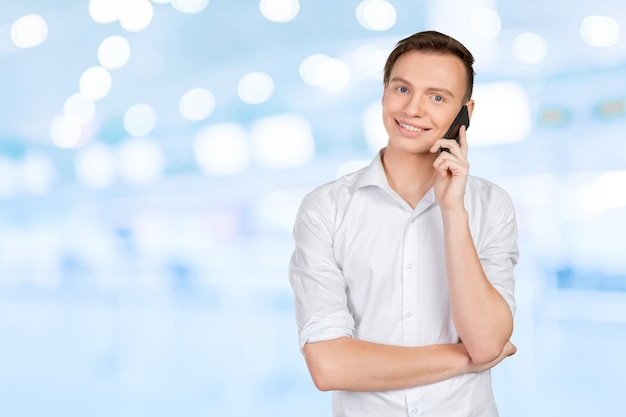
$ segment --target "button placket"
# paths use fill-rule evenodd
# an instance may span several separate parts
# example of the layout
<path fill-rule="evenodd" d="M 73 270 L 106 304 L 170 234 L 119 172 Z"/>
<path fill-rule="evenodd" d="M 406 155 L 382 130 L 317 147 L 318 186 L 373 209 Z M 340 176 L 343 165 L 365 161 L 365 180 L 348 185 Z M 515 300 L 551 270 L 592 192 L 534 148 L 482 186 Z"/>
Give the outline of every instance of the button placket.
<path fill-rule="evenodd" d="M 407 346 L 414 345 L 417 341 L 417 329 L 415 325 L 414 315 L 417 307 L 416 305 L 417 279 L 417 261 L 418 245 L 417 230 L 418 224 L 412 220 L 407 223 L 404 236 L 403 255 L 403 263 L 404 267 L 402 272 L 403 324 L 402 322 L 403 330 L 403 344 Z"/>

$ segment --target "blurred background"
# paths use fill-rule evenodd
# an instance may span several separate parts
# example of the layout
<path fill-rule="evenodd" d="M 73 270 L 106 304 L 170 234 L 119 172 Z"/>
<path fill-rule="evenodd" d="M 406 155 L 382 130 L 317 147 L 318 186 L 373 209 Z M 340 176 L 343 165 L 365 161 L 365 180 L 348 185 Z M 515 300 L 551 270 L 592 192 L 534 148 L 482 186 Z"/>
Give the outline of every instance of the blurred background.
<path fill-rule="evenodd" d="M 292 248 L 291 227 L 298 204 L 310 189 L 367 164 L 386 140 L 380 119 L 383 63 L 397 41 L 419 30 L 434 29 L 450 34 L 467 45 L 476 57 L 476 109 L 469 132 L 471 172 L 500 184 L 513 196 L 519 219 L 521 259 L 517 271 L 516 354 L 493 370 L 494 390 L 503 417 L 618 415 L 626 406 L 624 391 L 626 322 L 626 134 L 626 6 L 622 0 L 527 0 L 523 2 L 488 0 L 317 0 L 3 0 L 0 4 L 0 416 L 329 416 L 331 395 L 314 390 L 298 348 L 287 269 Z"/>

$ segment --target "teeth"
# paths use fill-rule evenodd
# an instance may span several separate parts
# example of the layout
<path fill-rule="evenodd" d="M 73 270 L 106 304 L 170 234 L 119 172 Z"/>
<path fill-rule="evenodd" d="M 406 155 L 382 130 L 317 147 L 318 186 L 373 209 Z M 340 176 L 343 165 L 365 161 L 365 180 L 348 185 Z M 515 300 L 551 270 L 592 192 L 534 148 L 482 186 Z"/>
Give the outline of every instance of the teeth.
<path fill-rule="evenodd" d="M 417 132 L 421 132 L 423 129 L 413 126 L 398 122 L 401 127 L 410 131 Z"/>

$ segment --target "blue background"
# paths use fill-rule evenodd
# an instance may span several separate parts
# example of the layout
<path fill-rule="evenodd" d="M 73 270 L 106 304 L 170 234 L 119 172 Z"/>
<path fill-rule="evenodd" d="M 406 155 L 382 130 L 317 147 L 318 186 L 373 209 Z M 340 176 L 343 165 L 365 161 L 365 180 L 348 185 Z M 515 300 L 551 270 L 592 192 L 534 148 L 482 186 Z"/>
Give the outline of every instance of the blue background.
<path fill-rule="evenodd" d="M 301 1 L 298 14 L 286 23 L 265 19 L 257 1 L 212 0 L 198 13 L 183 13 L 170 4 L 153 4 L 153 19 L 143 31 L 126 31 L 118 22 L 98 23 L 91 17 L 87 0 L 13 1 L 0 3 L 0 416 L 330 416 L 330 394 L 315 390 L 298 349 L 287 267 L 292 248 L 290 229 L 296 208 L 305 192 L 372 158 L 377 148 L 367 142 L 363 119 L 366 109 L 381 100 L 382 82 L 359 71 L 352 53 L 367 44 L 389 52 L 397 40 L 419 30 L 434 29 L 452 34 L 477 53 L 477 110 L 481 86 L 516 86 L 520 101 L 496 89 L 490 108 L 504 109 L 505 118 L 483 114 L 469 132 L 471 172 L 502 185 L 513 197 L 519 217 L 521 259 L 517 271 L 516 354 L 493 370 L 494 389 L 502 416 L 564 416 L 617 415 L 625 409 L 623 344 L 626 340 L 626 255 L 623 239 L 626 229 L 626 7 L 621 0 L 530 0 L 522 2 L 445 0 L 389 1 L 396 13 L 395 24 L 385 30 L 367 30 L 355 17 L 360 1 Z M 250 133 L 258 121 L 288 113 L 308 122 L 315 147 L 309 158 L 289 167 L 270 166 L 257 157 L 261 152 L 248 136 L 251 159 L 244 168 L 230 175 L 213 175 L 200 168 L 194 144 L 203 128 L 231 122 Z M 126 37 L 132 50 L 127 64 L 113 71 L 111 92 L 95 103 L 95 114 L 75 146 L 58 147 L 52 139 L 51 126 L 62 113 L 66 98 L 77 92 L 83 71 L 98 64 L 97 51 L 101 41 L 112 34 Z M 139 184 L 116 171 L 118 151 L 134 140 L 122 124 L 125 112 L 138 102 L 151 105 L 157 117 L 155 128 L 141 137 L 163 156 L 159 175 Z M 305 57 L 320 53 L 345 61 L 351 77 L 342 88 L 331 90 L 305 84 L 298 71 Z M 90 186 L 76 173 L 80 159 L 88 149 L 106 149 L 113 157 L 111 169 L 119 173 L 105 186 Z M 13 46 L 10 35 L 12 23 L 27 14 L 38 14 L 47 22 L 47 37 L 41 45 L 22 49 Z M 581 37 L 581 22 L 588 15 L 608 16 L 623 30 L 615 45 L 592 47 Z M 206 88 L 212 92 L 216 107 L 207 118 L 191 121 L 181 117 L 177 102 L 190 88 Z M 273 78 L 273 94 L 261 104 L 247 104 L 237 94 L 237 85 L 245 73 L 261 71 Z M 539 35 L 548 49 L 539 62 L 523 62 L 515 52 L 515 40 L 526 31 Z M 497 12 L 502 26 L 489 40 L 476 36 L 468 15 L 483 6 Z M 504 141 L 480 144 L 480 132 L 500 132 Z"/>

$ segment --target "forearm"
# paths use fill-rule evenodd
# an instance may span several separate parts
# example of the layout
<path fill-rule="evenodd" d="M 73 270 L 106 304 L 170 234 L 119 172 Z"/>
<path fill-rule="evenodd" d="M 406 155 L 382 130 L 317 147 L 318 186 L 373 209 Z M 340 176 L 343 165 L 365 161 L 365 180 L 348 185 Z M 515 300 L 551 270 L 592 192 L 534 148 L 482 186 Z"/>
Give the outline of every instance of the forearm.
<path fill-rule="evenodd" d="M 508 305 L 503 298 L 487 279 L 481 264 L 470 232 L 467 213 L 464 209 L 442 213 L 444 226 L 446 261 L 451 311 L 456 330 L 473 360 L 477 362 L 486 362 L 497 356 L 506 342 L 510 339 L 513 328 L 513 321 L 512 314 Z"/>
<path fill-rule="evenodd" d="M 416 347 L 407 347 L 378 344 L 344 337 L 332 340 L 307 344 L 304 350 L 306 362 L 316 386 L 321 390 L 372 391 L 386 391 L 430 384 L 472 371 L 479 370 L 472 362 L 464 344 L 446 344 Z"/>

